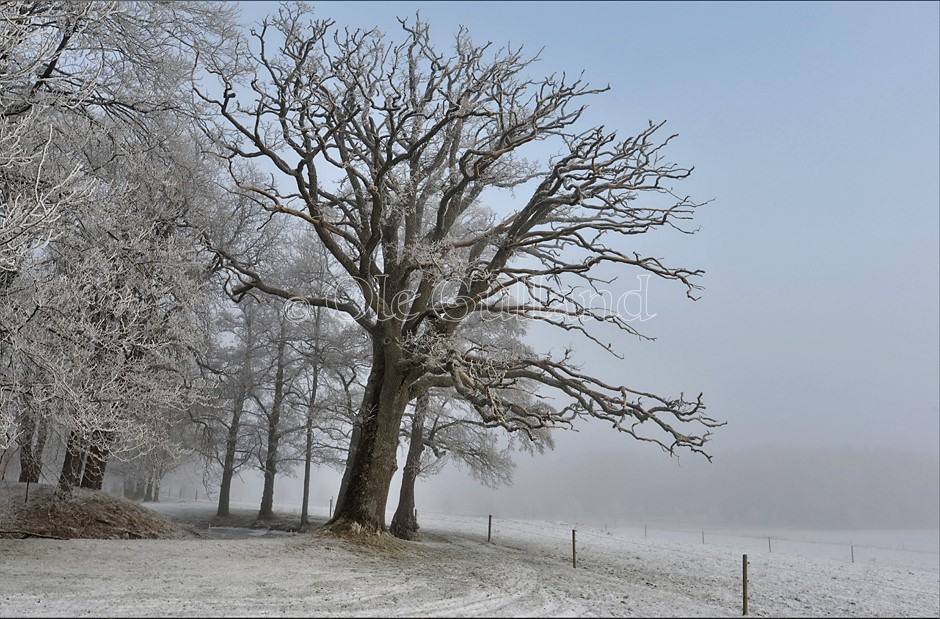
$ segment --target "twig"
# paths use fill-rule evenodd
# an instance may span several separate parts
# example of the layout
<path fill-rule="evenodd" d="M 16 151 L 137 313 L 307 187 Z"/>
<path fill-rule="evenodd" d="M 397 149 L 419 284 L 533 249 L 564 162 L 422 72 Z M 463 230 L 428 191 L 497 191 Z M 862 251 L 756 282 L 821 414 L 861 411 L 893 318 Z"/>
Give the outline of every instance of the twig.
<path fill-rule="evenodd" d="M 71 538 L 52 535 L 38 533 L 20 530 L 0 530 L 0 534 L 15 534 L 22 535 L 23 538 L 32 537 L 48 539 L 67 540 Z"/>

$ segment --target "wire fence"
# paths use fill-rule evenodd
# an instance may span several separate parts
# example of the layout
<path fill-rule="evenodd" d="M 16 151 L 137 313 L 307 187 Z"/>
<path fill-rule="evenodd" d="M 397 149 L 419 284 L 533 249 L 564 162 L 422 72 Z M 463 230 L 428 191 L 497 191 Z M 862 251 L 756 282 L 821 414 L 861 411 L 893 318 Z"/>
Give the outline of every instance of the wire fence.
<path fill-rule="evenodd" d="M 871 563 L 902 567 L 908 567 L 940 573 L 940 549 L 936 550 L 828 540 L 811 539 L 774 534 L 761 534 L 721 531 L 710 529 L 639 525 L 613 527 L 613 532 L 607 528 L 578 522 L 538 522 L 541 527 L 551 527 L 560 532 L 554 535 L 531 530 L 533 521 L 508 518 L 493 518 L 498 527 L 542 537 L 570 541 L 570 530 L 574 528 L 593 536 L 602 534 L 600 538 L 642 545 L 638 540 L 645 539 L 691 544 L 719 545 L 732 550 L 753 553 L 761 552 L 840 560 L 851 563 Z M 482 521 L 485 534 L 488 515 L 442 512 L 421 510 L 421 520 L 475 524 Z M 310 501 L 309 512 L 311 519 L 327 519 L 332 516 L 333 505 L 331 501 Z M 190 496 L 174 493 L 165 500 L 180 500 L 184 502 L 205 502 L 214 500 L 203 493 Z M 300 506 L 292 503 L 275 503 L 274 510 L 286 513 L 300 512 Z M 232 506 L 256 507 L 255 503 L 243 503 L 232 500 Z"/>
<path fill-rule="evenodd" d="M 701 529 L 641 526 L 607 528 L 578 522 L 546 522 L 494 517 L 487 515 L 420 510 L 418 514 L 420 522 L 437 529 L 451 531 L 481 543 L 489 541 L 499 546 L 539 554 L 549 560 L 572 565 L 577 553 L 578 565 L 594 565 L 593 560 L 605 555 L 623 554 L 624 548 L 633 547 L 662 555 L 675 557 L 677 563 L 695 556 L 701 566 L 726 562 L 729 568 L 740 569 L 743 554 L 744 564 L 751 566 L 750 577 L 745 566 L 742 577 L 743 605 L 747 615 L 747 597 L 760 601 L 768 583 L 792 582 L 795 589 L 803 588 L 807 582 L 834 583 L 859 595 L 918 596 L 928 605 L 940 604 L 940 552 L 921 548 L 911 548 L 871 544 L 856 544 L 837 541 Z M 931 577 L 915 579 L 916 584 L 930 583 L 933 575 L 937 575 L 937 589 L 917 588 L 885 579 L 885 572 L 864 569 L 873 565 L 917 570 Z M 332 515 L 333 503 L 311 502 L 309 512 L 312 519 L 325 520 Z M 299 506 L 291 504 L 275 504 L 275 510 L 285 513 L 299 512 Z M 848 564 L 857 563 L 855 568 L 832 570 L 832 560 Z M 577 551 L 573 531 L 577 532 Z M 194 501 L 195 496 L 181 501 Z M 747 582 L 752 583 L 748 594 Z"/>
<path fill-rule="evenodd" d="M 630 536 L 584 524 L 567 522 L 556 523 L 492 518 L 493 543 L 515 548 L 529 537 L 535 537 L 558 554 L 574 553 L 572 530 L 577 531 L 579 543 L 578 558 L 594 553 L 617 552 L 612 543 L 669 553 L 673 555 L 715 560 L 716 555 L 693 550 L 695 543 L 690 535 L 695 534 L 700 544 L 715 546 L 715 538 L 725 540 L 720 549 L 729 551 L 728 561 L 740 562 L 740 555 L 732 554 L 736 541 L 768 542 L 763 552 L 769 555 L 773 553 L 792 557 L 808 556 L 781 546 L 779 542 L 837 548 L 850 551 L 842 559 L 846 562 L 856 562 L 855 549 L 919 557 L 921 565 L 914 569 L 940 575 L 940 552 L 929 550 L 815 540 L 710 531 L 661 527 L 633 527 L 637 534 Z M 751 580 L 759 582 L 761 578 L 779 579 L 786 574 L 794 574 L 815 582 L 836 580 L 840 583 L 854 585 L 862 590 L 916 594 L 940 601 L 940 590 L 915 589 L 868 577 L 863 569 L 851 573 L 826 571 L 824 562 L 808 561 L 800 567 L 790 562 L 748 560 L 745 548 L 744 561 L 757 567 L 751 573 Z M 462 525 L 460 532 L 486 541 L 490 516 L 424 511 L 421 519 L 452 528 L 457 524 Z M 687 534 L 687 538 L 679 541 L 656 534 L 677 533 Z M 911 565 L 895 565 L 883 560 L 879 564 L 912 569 Z M 808 555 L 810 559 L 828 558 L 818 554 Z M 779 543 L 774 551 L 774 541 Z"/>

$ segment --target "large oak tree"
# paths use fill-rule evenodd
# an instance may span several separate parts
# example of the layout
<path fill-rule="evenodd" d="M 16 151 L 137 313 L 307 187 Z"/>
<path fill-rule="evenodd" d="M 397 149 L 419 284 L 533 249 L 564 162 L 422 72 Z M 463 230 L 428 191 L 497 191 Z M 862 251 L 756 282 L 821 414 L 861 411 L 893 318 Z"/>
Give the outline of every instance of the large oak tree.
<path fill-rule="evenodd" d="M 367 532 L 383 530 L 389 486 L 395 469 L 402 416 L 409 402 L 431 386 L 451 388 L 475 410 L 482 425 L 523 432 L 570 425 L 580 418 L 596 418 L 637 439 L 654 442 L 670 453 L 682 448 L 702 453 L 711 428 L 721 424 L 705 414 L 701 397 L 664 397 L 630 386 L 609 383 L 581 371 L 568 355 L 539 354 L 527 348 L 508 350 L 497 342 L 469 345 L 459 332 L 467 316 L 536 320 L 583 335 L 610 350 L 594 325 L 605 323 L 639 336 L 628 318 L 596 303 L 584 290 L 600 292 L 599 270 L 628 269 L 680 283 L 694 299 L 699 272 L 625 249 L 630 237 L 665 227 L 681 228 L 699 204 L 673 193 L 674 184 L 688 176 L 690 169 L 668 162 L 663 151 L 670 137 L 657 122 L 624 139 L 606 128 L 584 126 L 585 101 L 606 90 L 565 75 L 531 78 L 535 59 L 521 50 L 475 44 L 463 29 L 444 50 L 433 42 L 426 22 L 402 21 L 397 41 L 377 30 L 337 30 L 329 20 L 313 20 L 304 5 L 282 8 L 239 43 L 237 56 L 205 58 L 206 79 L 196 89 L 215 116 L 205 127 L 229 160 L 237 191 L 251 195 L 260 210 L 300 220 L 314 230 L 338 273 L 333 293 L 313 295 L 278 285 L 278 277 L 221 248 L 218 255 L 240 279 L 232 293 L 255 290 L 344 313 L 371 337 L 372 363 L 361 405 L 359 431 L 347 477 L 348 483 L 331 526 Z M 239 175 L 239 158 L 262 161 L 271 175 L 265 183 Z M 512 392 L 538 388 L 537 404 L 511 396 Z"/>

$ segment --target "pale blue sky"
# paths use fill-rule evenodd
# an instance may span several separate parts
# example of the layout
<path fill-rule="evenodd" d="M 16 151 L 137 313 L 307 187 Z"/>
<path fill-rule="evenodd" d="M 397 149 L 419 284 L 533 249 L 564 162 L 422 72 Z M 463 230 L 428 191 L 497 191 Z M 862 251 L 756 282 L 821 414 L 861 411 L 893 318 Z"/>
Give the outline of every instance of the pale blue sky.
<path fill-rule="evenodd" d="M 774 3 L 322 2 L 314 3 L 318 16 L 334 18 L 340 26 L 378 26 L 393 35 L 396 15 L 411 16 L 419 10 L 443 45 L 461 23 L 478 39 L 545 49 L 533 72 L 581 71 L 596 85 L 610 83 L 612 91 L 591 101 L 590 121 L 630 133 L 651 120 L 664 120 L 680 136 L 669 152 L 674 160 L 697 168 L 680 192 L 715 202 L 701 211 L 696 236 L 656 235 L 642 246 L 655 255 L 706 270 L 702 301 L 687 302 L 678 288 L 653 281 L 649 308 L 659 315 L 642 328 L 659 339 L 651 344 L 623 340 L 623 364 L 592 351 L 585 363 L 609 379 L 664 393 L 704 391 L 710 411 L 730 424 L 717 432 L 713 452 L 771 445 L 910 449 L 936 458 L 940 445 L 940 3 Z M 592 428 L 560 442 L 554 459 L 572 450 L 617 446 L 628 440 L 608 430 Z M 246 19 L 277 9 L 273 3 L 243 3 Z M 636 286 L 629 273 L 624 288 Z"/>

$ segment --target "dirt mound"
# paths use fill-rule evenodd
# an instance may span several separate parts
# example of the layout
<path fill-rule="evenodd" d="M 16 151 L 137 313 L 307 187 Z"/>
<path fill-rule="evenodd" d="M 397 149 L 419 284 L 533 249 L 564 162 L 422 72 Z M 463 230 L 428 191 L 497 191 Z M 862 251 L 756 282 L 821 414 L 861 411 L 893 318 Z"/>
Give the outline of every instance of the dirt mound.
<path fill-rule="evenodd" d="M 0 482 L 0 538 L 46 537 L 68 539 L 80 538 L 95 539 L 179 539 L 195 537 L 195 533 L 169 520 L 155 512 L 119 497 L 93 490 L 75 489 L 67 496 L 58 496 L 53 486 L 42 484 L 30 484 L 28 502 L 25 483 Z"/>

